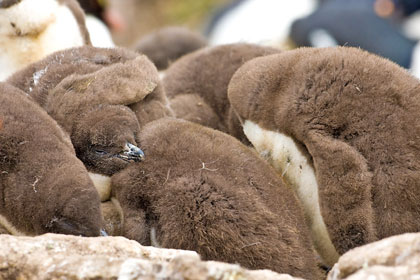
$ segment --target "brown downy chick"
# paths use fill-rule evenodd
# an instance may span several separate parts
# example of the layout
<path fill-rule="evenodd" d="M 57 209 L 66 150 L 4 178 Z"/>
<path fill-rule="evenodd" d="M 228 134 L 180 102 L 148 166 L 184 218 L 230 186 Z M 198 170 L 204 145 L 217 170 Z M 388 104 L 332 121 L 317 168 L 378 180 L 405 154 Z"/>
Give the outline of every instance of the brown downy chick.
<path fill-rule="evenodd" d="M 194 94 L 179 94 L 170 100 L 170 104 L 171 108 L 176 108 L 176 116 L 182 116 L 182 119 L 219 130 L 225 130 L 225 127 L 221 124 L 218 116 L 210 106 L 206 102 L 203 98 L 198 95 Z"/>
<path fill-rule="evenodd" d="M 85 46 L 55 53 L 40 61 L 29 66 L 13 75 L 6 81 L 23 90 L 35 100 L 51 114 L 50 110 L 61 110 L 56 108 L 65 106 L 64 113 L 53 116 L 61 125 L 68 125 L 65 123 L 72 123 L 73 116 L 67 122 L 69 116 L 65 114 L 78 115 L 79 106 L 92 106 L 102 104 L 130 106 L 136 114 L 141 125 L 158 118 L 165 116 L 171 116 L 171 112 L 157 72 L 156 68 L 146 56 L 121 48 L 108 49 Z M 56 97 L 52 90 L 61 92 Z M 67 98 L 71 98 L 73 102 L 66 102 Z M 68 91 L 72 92 L 71 96 L 66 96 Z"/>
<path fill-rule="evenodd" d="M 174 113 L 170 105 L 165 92 L 161 81 L 158 81 L 156 88 L 142 100 L 138 102 L 130 104 L 129 107 L 136 115 L 139 122 L 140 126 L 143 126 L 149 122 L 162 118 L 167 117 L 173 117 Z"/>
<path fill-rule="evenodd" d="M 85 19 L 84 14 L 77 1 L 73 0 L 4 0 L 0 2 L 0 81 L 4 80 L 15 72 L 34 62 L 39 60 L 56 51 L 84 45 L 90 45 L 90 40 L 88 32 L 85 25 Z"/>
<path fill-rule="evenodd" d="M 173 62 L 184 55 L 190 53 L 206 46 L 207 42 L 205 38 L 199 34 L 183 27 L 172 26 L 162 28 L 141 38 L 136 44 L 134 49 L 138 52 L 147 55 L 156 66 L 158 70 L 165 70 Z"/>
<path fill-rule="evenodd" d="M 121 169 L 131 162 L 141 160 L 144 156 L 141 150 L 137 147 L 136 136 L 140 125 L 157 118 L 164 116 L 169 112 L 166 106 L 166 98 L 159 84 L 159 78 L 156 68 L 146 57 L 124 49 L 103 49 L 85 46 L 56 53 L 37 63 L 33 64 L 12 76 L 8 81 L 24 90 L 40 104 L 70 135 L 78 157 L 83 161 L 90 172 L 95 184 L 102 194 L 102 200 L 106 199 L 110 191 L 109 180 L 108 176 Z M 133 106 L 138 118 L 128 108 L 123 105 Z"/>
<path fill-rule="evenodd" d="M 119 202 L 123 215 L 123 235 L 139 242 L 144 245 L 159 245 L 166 248 L 176 248 L 196 251 L 206 260 L 215 260 L 239 264 L 252 269 L 268 269 L 309 279 L 320 279 L 314 252 L 300 205 L 292 191 L 288 189 L 270 166 L 259 158 L 257 154 L 234 138 L 221 132 L 186 121 L 166 118 L 149 123 L 141 131 L 140 142 L 147 155 L 143 162 L 133 164 L 112 177 L 114 202 Z"/>
<path fill-rule="evenodd" d="M 337 47 L 321 49 L 303 48 L 249 61 L 236 72 L 229 85 L 229 100 L 242 122 L 245 134 L 259 152 L 266 157 L 295 191 L 305 208 L 317 249 L 329 264 L 333 263 L 339 255 L 350 249 L 392 235 L 420 231 L 420 128 L 418 122 L 420 115 L 420 82 L 394 63 L 356 48 Z"/>
<path fill-rule="evenodd" d="M 102 104 L 117 105 L 127 105 L 142 101 L 145 97 L 153 92 L 158 87 L 159 77 L 155 67 L 146 56 L 121 48 L 106 49 L 85 46 L 78 48 L 73 48 L 55 53 L 38 62 L 32 64 L 10 77 L 7 82 L 23 90 L 45 109 L 49 110 L 60 110 L 55 107 L 65 106 L 68 113 L 78 115 L 77 109 L 81 106 L 93 106 Z M 66 120 L 59 119 L 59 123 L 67 127 Z M 163 101 L 164 96 L 158 95 L 158 99 Z M 72 102 L 67 102 L 67 98 L 71 98 Z M 69 97 L 64 96 L 66 91 Z"/>
<path fill-rule="evenodd" d="M 232 111 L 227 96 L 227 90 L 230 79 L 237 69 L 248 60 L 256 57 L 268 55 L 280 52 L 280 50 L 269 47 L 266 47 L 250 44 L 239 43 L 235 44 L 204 48 L 193 53 L 186 55 L 171 65 L 165 73 L 163 80 L 166 93 L 171 102 L 171 106 L 176 117 L 199 123 L 206 126 L 223 131 L 241 140 L 246 142 L 246 138 L 243 134 L 240 125 Z M 212 110 L 203 111 L 201 102 L 196 101 L 198 95 Z M 190 113 L 185 114 L 184 106 L 195 108 L 196 116 Z M 186 105 L 176 100 L 181 97 Z M 218 118 L 218 124 L 214 125 L 214 118 Z M 186 100 L 189 94 L 191 101 Z M 205 121 L 212 120 L 208 123 Z"/>
<path fill-rule="evenodd" d="M 0 224 L 7 229 L 9 233 L 17 235 L 36 235 L 49 232 L 87 236 L 99 236 L 102 223 L 99 197 L 81 161 L 77 159 L 69 138 L 52 118 L 34 102 L 25 96 L 24 92 L 4 83 L 0 83 Z"/>
<path fill-rule="evenodd" d="M 104 105 L 96 108 L 83 115 L 80 119 L 76 121 L 72 136 L 72 142 L 75 147 L 77 156 L 82 160 L 89 171 L 109 176 L 124 168 L 130 162 L 140 161 L 144 156 L 143 151 L 136 146 L 140 127 L 134 114 L 129 108 L 119 105 Z"/>

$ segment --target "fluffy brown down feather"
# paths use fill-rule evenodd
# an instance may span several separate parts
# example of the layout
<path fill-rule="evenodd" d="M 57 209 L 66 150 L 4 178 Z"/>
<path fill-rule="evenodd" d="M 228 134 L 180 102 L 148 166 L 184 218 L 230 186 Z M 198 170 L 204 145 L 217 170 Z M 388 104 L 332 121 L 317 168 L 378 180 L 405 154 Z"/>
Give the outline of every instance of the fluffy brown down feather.
<path fill-rule="evenodd" d="M 89 236 L 99 236 L 102 222 L 99 197 L 89 177 L 86 169 L 76 156 L 73 148 L 68 137 L 51 117 L 34 102 L 27 97 L 24 92 L 4 83 L 0 83 L 0 207 L 0 215 L 6 218 L 13 227 L 20 233 L 31 235 L 42 234 L 48 232 Z"/>
<path fill-rule="evenodd" d="M 184 55 L 192 52 L 206 46 L 207 42 L 205 38 L 199 34 L 183 27 L 173 26 L 165 27 L 144 36 L 136 43 L 135 50 L 140 53 L 144 54 L 149 57 L 156 66 L 158 70 L 165 70 L 173 62 Z"/>
<path fill-rule="evenodd" d="M 227 133 L 245 142 L 246 140 L 236 116 L 232 113 L 227 94 L 227 90 L 229 82 L 232 76 L 239 67 L 247 61 L 253 58 L 280 52 L 280 50 L 269 47 L 242 43 L 233 44 L 204 48 L 180 58 L 166 70 L 163 82 L 167 96 L 171 101 L 171 106 L 174 111 L 176 117 L 184 119 L 204 125 Z M 185 112 L 184 105 L 192 109 L 188 112 Z M 204 102 L 196 100 L 201 98 Z M 178 101 L 182 98 L 182 102 Z"/>
<path fill-rule="evenodd" d="M 249 120 L 268 130 L 281 132 L 291 137 L 299 144 L 313 165 L 318 183 L 321 211 L 332 241 L 340 254 L 352 248 L 389 236 L 403 233 L 420 231 L 420 126 L 418 120 L 420 116 L 420 82 L 394 63 L 356 48 L 337 47 L 321 49 L 304 48 L 249 61 L 235 73 L 229 86 L 229 100 L 242 121 Z"/>
<path fill-rule="evenodd" d="M 120 204 L 124 215 L 123 236 L 139 241 L 142 245 L 150 245 L 155 230 L 157 244 L 163 247 L 196 250 L 204 259 L 237 263 L 252 269 L 268 269 L 309 279 L 320 279 L 314 252 L 299 204 L 292 191 L 288 189 L 270 166 L 258 157 L 256 153 L 229 135 L 187 121 L 171 119 L 160 119 L 146 125 L 141 132 L 140 141 L 147 155 L 143 162 L 133 164 L 112 177 L 113 194 Z"/>
<path fill-rule="evenodd" d="M 109 175 L 125 166 L 127 162 L 114 155 L 123 149 L 126 142 L 135 145 L 139 126 L 152 120 L 170 114 L 166 104 L 166 98 L 159 84 L 159 77 L 155 66 L 144 56 L 121 48 L 107 49 L 84 46 L 54 53 L 43 60 L 33 64 L 13 75 L 7 81 L 23 90 L 45 109 L 70 135 L 78 156 L 84 161 L 89 170 L 103 174 Z M 132 105 L 135 115 L 126 107 Z"/>

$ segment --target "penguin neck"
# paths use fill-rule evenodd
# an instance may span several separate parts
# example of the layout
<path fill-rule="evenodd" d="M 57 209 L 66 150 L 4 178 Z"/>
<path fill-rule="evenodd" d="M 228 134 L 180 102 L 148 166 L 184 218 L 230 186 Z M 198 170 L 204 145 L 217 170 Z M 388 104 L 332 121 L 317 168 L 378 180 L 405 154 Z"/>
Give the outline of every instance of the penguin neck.
<path fill-rule="evenodd" d="M 261 156 L 269 162 L 279 174 L 288 186 L 292 188 L 302 205 L 306 221 L 308 221 L 309 226 L 315 247 L 321 256 L 328 265 L 332 265 L 337 261 L 339 256 L 334 246 L 331 241 L 326 227 L 321 214 L 318 196 L 318 185 L 316 179 L 315 172 L 305 156 L 301 152 L 291 137 L 281 133 L 268 130 L 262 128 L 252 121 L 246 120 L 243 126 L 244 132 L 247 137 Z"/>
<path fill-rule="evenodd" d="M 89 176 L 91 179 L 94 185 L 97 190 L 100 197 L 101 202 L 107 201 L 110 200 L 111 192 L 111 177 L 109 176 L 91 172 L 88 172 Z"/>

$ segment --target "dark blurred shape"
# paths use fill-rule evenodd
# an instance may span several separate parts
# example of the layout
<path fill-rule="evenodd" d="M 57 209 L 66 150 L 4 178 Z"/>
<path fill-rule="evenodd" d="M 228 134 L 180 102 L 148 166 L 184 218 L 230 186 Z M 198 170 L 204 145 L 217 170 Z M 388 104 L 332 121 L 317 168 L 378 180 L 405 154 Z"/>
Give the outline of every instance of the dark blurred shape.
<path fill-rule="evenodd" d="M 104 21 L 104 18 L 103 18 L 105 7 L 106 1 L 102 0 L 103 1 L 93 0 L 78 0 L 79 3 L 85 12 L 86 14 L 90 14 Z"/>
<path fill-rule="evenodd" d="M 411 67 L 412 54 L 417 41 L 410 39 L 404 35 L 395 19 L 399 17 L 403 14 L 410 14 L 420 8 L 420 1 L 362 0 L 329 0 L 324 3 L 314 12 L 310 15 L 294 22 L 291 29 L 291 39 L 299 46 L 324 47 L 334 45 L 341 45 L 358 47 L 387 58 L 406 68 Z"/>
<path fill-rule="evenodd" d="M 216 11 L 208 24 L 205 28 L 204 33 L 208 37 L 212 31 L 216 26 L 221 19 L 228 14 L 233 11 L 241 4 L 247 0 L 232 0 L 225 5 L 221 7 Z"/>
<path fill-rule="evenodd" d="M 99 19 L 104 23 L 113 31 L 120 32 L 124 31 L 127 26 L 126 22 L 122 15 L 116 10 L 110 7 L 108 0 L 77 0 L 87 15 L 92 15 Z"/>
<path fill-rule="evenodd" d="M 143 37 L 136 43 L 135 50 L 138 52 L 144 54 L 149 57 L 159 70 L 163 70 L 167 68 L 171 62 L 186 54 L 201 48 L 207 45 L 206 39 L 198 33 L 183 27 L 172 26 L 159 29 L 158 30 Z"/>
<path fill-rule="evenodd" d="M 8 8 L 14 5 L 19 3 L 20 2 L 22 1 L 20 0 L 0 0 L 0 8 Z"/>
<path fill-rule="evenodd" d="M 404 15 L 408 16 L 419 10 L 420 10 L 420 1 L 416 0 L 394 0 L 395 3 L 397 8 L 402 11 Z"/>

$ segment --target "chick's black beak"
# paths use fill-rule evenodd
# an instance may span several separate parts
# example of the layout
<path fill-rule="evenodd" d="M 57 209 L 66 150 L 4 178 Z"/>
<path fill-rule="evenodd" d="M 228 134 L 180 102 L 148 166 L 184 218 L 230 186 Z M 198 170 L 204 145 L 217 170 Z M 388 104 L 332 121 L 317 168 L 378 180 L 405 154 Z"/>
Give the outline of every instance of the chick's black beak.
<path fill-rule="evenodd" d="M 100 236 L 108 237 L 106 236 L 108 236 L 107 232 L 103 229 L 101 229 L 100 232 Z"/>
<path fill-rule="evenodd" d="M 131 161 L 138 162 L 143 160 L 145 156 L 143 151 L 139 148 L 136 146 L 132 144 L 127 142 L 124 149 L 122 153 L 120 153 L 119 157 L 128 161 Z"/>

